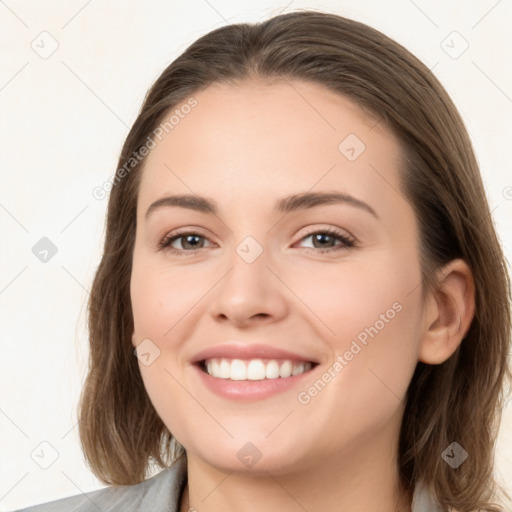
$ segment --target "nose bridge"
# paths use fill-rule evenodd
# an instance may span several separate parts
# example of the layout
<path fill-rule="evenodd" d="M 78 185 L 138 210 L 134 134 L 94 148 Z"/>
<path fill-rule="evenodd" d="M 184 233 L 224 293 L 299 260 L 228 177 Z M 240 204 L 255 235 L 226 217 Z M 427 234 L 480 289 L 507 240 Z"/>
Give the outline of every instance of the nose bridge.
<path fill-rule="evenodd" d="M 231 270 L 227 277 L 225 284 L 225 291 L 232 301 L 237 301 L 256 304 L 265 295 L 271 291 L 271 285 L 268 278 L 270 273 L 266 266 L 270 263 L 270 256 L 269 251 L 252 236 L 247 236 L 234 248 L 234 252 L 229 256 L 229 263 Z"/>
<path fill-rule="evenodd" d="M 271 252 L 252 236 L 246 236 L 235 248 L 228 258 L 228 263 L 230 270 L 220 282 L 211 306 L 211 315 L 226 317 L 238 323 L 244 323 L 254 318 L 271 317 L 275 319 L 282 317 L 286 312 L 286 300 L 279 282 L 267 267 L 271 265 Z"/>

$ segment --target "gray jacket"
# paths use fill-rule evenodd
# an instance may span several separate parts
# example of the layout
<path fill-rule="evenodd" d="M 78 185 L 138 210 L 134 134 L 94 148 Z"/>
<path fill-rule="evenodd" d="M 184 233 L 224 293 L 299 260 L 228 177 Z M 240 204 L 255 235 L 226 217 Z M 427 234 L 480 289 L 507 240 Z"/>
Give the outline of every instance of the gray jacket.
<path fill-rule="evenodd" d="M 16 512 L 179 512 L 179 507 L 181 496 L 187 480 L 187 470 L 186 457 L 182 457 L 169 468 L 137 485 L 117 486 L 112 486 L 87 493 L 69 497 L 23 509 Z M 440 508 L 433 501 L 425 488 L 419 484 L 414 491 L 412 512 L 440 512 Z"/>

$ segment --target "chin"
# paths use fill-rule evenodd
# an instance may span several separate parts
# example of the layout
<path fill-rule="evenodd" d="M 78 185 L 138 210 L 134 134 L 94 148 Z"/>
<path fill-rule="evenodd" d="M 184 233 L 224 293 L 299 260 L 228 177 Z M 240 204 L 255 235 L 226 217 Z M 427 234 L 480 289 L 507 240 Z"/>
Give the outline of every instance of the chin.
<path fill-rule="evenodd" d="M 287 435 L 288 442 L 283 443 L 281 439 L 272 439 L 264 434 L 253 437 L 242 435 L 220 441 L 217 437 L 210 442 L 203 437 L 200 444 L 187 449 L 188 455 L 192 454 L 207 464 L 223 472 L 234 472 L 253 475 L 276 475 L 296 472 L 301 466 L 305 467 L 314 463 L 313 458 L 303 451 L 305 442 Z M 313 448 L 310 453 L 315 454 Z"/>

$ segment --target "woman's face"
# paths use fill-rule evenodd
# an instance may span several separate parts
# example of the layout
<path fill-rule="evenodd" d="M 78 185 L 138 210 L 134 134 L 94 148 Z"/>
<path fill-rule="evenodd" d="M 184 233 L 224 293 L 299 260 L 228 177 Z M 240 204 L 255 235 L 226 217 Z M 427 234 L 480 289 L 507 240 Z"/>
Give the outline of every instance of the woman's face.
<path fill-rule="evenodd" d="M 399 181 L 399 146 L 386 126 L 346 98 L 314 83 L 297 81 L 268 84 L 252 81 L 239 86 L 215 84 L 195 95 L 195 107 L 181 109 L 172 128 L 150 152 L 141 178 L 131 288 L 134 325 L 133 343 L 138 349 L 139 367 L 150 398 L 163 422 L 191 455 L 223 470 L 272 471 L 277 474 L 322 463 L 335 455 L 374 457 L 377 449 L 390 453 L 390 442 L 396 442 L 403 411 L 403 399 L 416 365 L 425 318 L 421 297 L 418 232 L 413 210 L 401 191 Z M 183 200 L 161 199 L 187 195 Z"/>

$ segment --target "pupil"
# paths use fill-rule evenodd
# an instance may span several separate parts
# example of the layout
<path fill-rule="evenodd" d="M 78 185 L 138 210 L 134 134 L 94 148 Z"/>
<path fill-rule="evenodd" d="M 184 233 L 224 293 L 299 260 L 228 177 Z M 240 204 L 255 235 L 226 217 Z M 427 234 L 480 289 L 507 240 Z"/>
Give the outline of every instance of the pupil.
<path fill-rule="evenodd" d="M 332 238 L 330 235 L 326 234 L 318 233 L 320 234 L 315 235 L 315 239 L 314 237 L 315 242 L 320 242 L 320 245 L 324 245 L 324 248 L 326 245 L 330 245 L 328 243 L 326 244 L 322 242 L 328 241 L 327 242 L 331 241 L 332 243 Z"/>
<path fill-rule="evenodd" d="M 197 243 L 197 241 L 200 237 L 196 235 L 187 235 L 185 238 L 185 244 L 183 244 L 184 246 L 189 245 L 191 245 L 191 247 L 197 247 L 198 244 Z M 194 243 L 194 239 L 196 242 L 196 243 Z"/>

